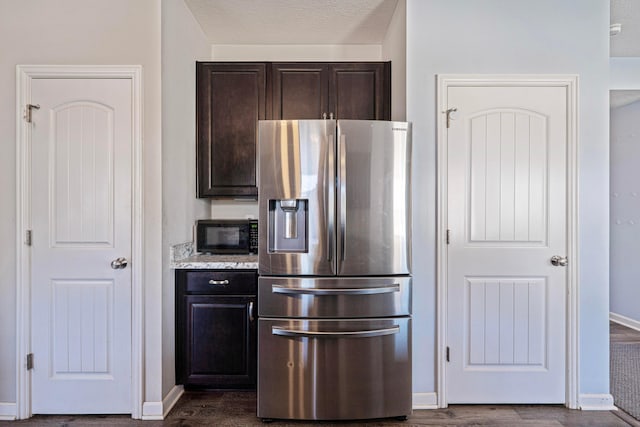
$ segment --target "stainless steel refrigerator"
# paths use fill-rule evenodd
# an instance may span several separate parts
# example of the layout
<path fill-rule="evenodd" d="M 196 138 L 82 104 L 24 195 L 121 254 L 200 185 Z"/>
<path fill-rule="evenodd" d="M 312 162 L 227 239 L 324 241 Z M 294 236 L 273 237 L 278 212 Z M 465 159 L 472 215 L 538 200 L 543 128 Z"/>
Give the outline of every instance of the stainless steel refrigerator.
<path fill-rule="evenodd" d="M 405 418 L 412 410 L 411 364 L 411 213 L 410 192 L 411 125 L 403 122 L 348 120 L 276 120 L 259 122 L 259 223 L 258 418 L 271 419 L 343 420 L 392 417 Z"/>

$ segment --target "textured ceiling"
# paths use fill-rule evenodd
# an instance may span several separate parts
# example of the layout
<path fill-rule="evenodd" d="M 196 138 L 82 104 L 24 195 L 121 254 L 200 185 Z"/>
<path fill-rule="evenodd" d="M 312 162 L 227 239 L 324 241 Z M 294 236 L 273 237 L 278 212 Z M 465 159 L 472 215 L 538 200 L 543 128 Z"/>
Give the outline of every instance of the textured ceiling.
<path fill-rule="evenodd" d="M 199 23 L 211 44 L 381 44 L 398 0 L 184 0 Z M 640 57 L 640 0 L 610 0 L 610 23 L 623 24 L 621 33 L 610 38 L 610 56 L 631 56 Z"/>
<path fill-rule="evenodd" d="M 617 35 L 611 37 L 610 42 L 610 56 L 615 57 L 627 57 L 631 56 L 640 57 L 640 0 L 611 0 L 610 6 L 611 10 L 610 21 L 611 24 L 617 23 L 622 24 L 622 31 Z"/>
<path fill-rule="evenodd" d="M 381 44 L 398 0 L 234 0 L 186 0 L 186 3 L 201 26 L 210 43 L 215 44 Z"/>

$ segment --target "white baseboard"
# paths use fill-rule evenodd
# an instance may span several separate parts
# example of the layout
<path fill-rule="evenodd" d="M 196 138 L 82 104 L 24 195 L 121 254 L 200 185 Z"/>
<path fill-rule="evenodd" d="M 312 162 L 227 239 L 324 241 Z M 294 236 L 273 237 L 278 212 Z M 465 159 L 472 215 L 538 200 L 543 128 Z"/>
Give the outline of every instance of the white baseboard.
<path fill-rule="evenodd" d="M 617 410 L 617 409 L 614 405 L 613 395 L 609 394 L 580 394 L 579 399 L 579 409 L 584 410 L 604 411 Z"/>
<path fill-rule="evenodd" d="M 610 320 L 614 322 L 633 329 L 640 331 L 640 321 L 621 315 L 616 313 L 610 312 Z"/>
<path fill-rule="evenodd" d="M 157 402 L 144 402 L 142 408 L 142 415 L 141 420 L 163 420 L 163 415 L 162 402 L 155 401 Z"/>
<path fill-rule="evenodd" d="M 438 409 L 437 397 L 437 393 L 433 392 L 426 393 L 413 393 L 412 402 L 412 406 L 414 410 L 423 409 Z"/>
<path fill-rule="evenodd" d="M 165 397 L 162 402 L 144 402 L 142 412 L 142 420 L 163 420 L 177 402 L 184 392 L 183 386 L 175 385 Z"/>
<path fill-rule="evenodd" d="M 170 411 L 175 405 L 184 393 L 184 385 L 175 385 L 170 391 L 163 400 L 163 418 L 167 416 Z"/>
<path fill-rule="evenodd" d="M 17 407 L 16 403 L 10 403 L 0 402 L 0 421 L 12 421 L 17 419 Z"/>
<path fill-rule="evenodd" d="M 616 410 L 618 409 L 614 406 L 613 397 L 611 394 L 581 394 L 579 398 L 579 408 L 582 410 L 598 410 L 603 411 Z M 433 392 L 428 393 L 413 393 L 413 410 L 424 409 L 438 409 L 437 393 Z"/>

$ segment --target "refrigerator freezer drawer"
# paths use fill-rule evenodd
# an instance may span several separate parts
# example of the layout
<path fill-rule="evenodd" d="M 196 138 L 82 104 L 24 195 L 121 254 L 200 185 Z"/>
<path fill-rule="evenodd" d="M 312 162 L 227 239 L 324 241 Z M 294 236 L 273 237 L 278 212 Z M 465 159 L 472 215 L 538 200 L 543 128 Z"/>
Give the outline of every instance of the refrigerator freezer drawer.
<path fill-rule="evenodd" d="M 259 316 L 274 317 L 319 318 L 363 318 L 405 316 L 411 314 L 411 277 L 406 276 L 390 277 L 330 278 L 262 277 L 259 280 Z"/>
<path fill-rule="evenodd" d="M 412 408 L 411 364 L 411 319 L 407 317 L 388 319 L 289 320 L 265 318 L 259 319 L 258 404 L 257 416 L 263 418 L 314 420 L 335 420 L 398 417 L 410 415 Z"/>

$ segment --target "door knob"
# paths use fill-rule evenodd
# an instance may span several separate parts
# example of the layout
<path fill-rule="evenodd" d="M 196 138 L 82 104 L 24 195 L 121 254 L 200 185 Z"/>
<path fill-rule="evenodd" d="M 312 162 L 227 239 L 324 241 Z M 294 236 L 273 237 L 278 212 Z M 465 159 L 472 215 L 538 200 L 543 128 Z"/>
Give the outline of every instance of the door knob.
<path fill-rule="evenodd" d="M 111 262 L 111 267 L 114 269 L 125 269 L 128 263 L 127 259 L 123 257 L 119 257 Z"/>
<path fill-rule="evenodd" d="M 563 266 L 561 267 L 567 266 L 568 262 L 567 257 L 560 256 L 558 255 L 553 255 L 550 260 L 552 265 L 555 266 Z"/>

